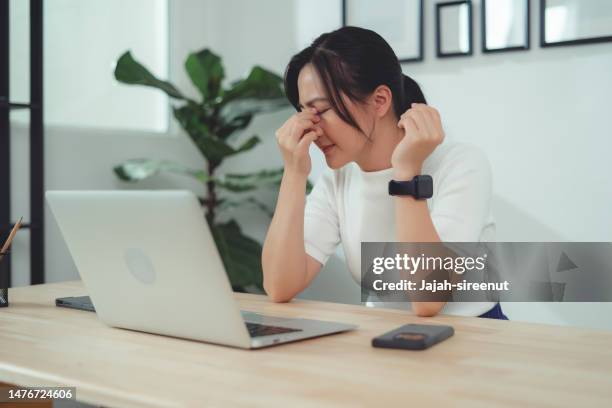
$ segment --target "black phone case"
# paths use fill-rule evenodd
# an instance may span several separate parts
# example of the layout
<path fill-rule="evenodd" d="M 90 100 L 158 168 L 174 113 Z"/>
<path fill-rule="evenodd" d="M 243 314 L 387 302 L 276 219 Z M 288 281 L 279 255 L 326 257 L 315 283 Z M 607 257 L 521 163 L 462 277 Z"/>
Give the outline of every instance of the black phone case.
<path fill-rule="evenodd" d="M 454 334 L 454 330 L 452 326 L 438 325 L 407 324 L 372 339 L 372 346 L 376 347 L 417 350 L 421 350 L 426 349 L 450 337 Z"/>

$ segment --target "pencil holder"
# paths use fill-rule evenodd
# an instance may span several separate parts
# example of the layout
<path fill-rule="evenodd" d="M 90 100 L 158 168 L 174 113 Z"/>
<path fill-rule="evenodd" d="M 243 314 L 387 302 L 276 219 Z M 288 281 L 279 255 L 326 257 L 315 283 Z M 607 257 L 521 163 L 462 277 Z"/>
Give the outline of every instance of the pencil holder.
<path fill-rule="evenodd" d="M 2 269 L 1 264 L 4 258 L 8 256 L 9 252 L 8 251 L 4 253 L 0 253 L 0 308 L 9 306 L 8 294 L 7 280 Z"/>
<path fill-rule="evenodd" d="M 8 307 L 9 304 L 8 299 L 8 289 L 6 288 L 0 288 L 0 308 L 4 307 Z"/>

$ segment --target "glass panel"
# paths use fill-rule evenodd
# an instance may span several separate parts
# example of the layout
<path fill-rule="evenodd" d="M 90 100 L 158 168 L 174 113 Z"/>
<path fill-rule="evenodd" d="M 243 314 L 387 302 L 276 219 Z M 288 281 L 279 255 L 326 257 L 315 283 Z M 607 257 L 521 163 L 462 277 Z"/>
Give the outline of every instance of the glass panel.
<path fill-rule="evenodd" d="M 545 17 L 545 38 L 547 43 L 559 42 L 600 37 L 612 36 L 612 1 L 608 0 L 546 0 Z"/>
<path fill-rule="evenodd" d="M 9 0 L 9 21 L 10 27 L 9 60 L 10 81 L 9 86 L 10 98 L 11 102 L 28 103 L 30 94 L 29 81 L 30 81 L 29 24 L 29 1 L 17 0 Z M 18 110 L 11 110 L 10 115 L 11 121 L 17 121 L 21 123 L 29 123 L 29 111 L 20 109 Z"/>
<path fill-rule="evenodd" d="M 468 4 L 459 4 L 461 5 L 445 6 L 440 8 L 440 16 L 441 50 L 443 54 L 467 53 L 470 49 L 469 36 L 469 25 L 468 14 L 469 8 Z"/>
<path fill-rule="evenodd" d="M 169 117 L 168 98 L 159 91 L 150 89 L 119 84 L 114 78 L 113 72 L 116 59 L 126 50 L 132 50 L 132 54 L 156 75 L 166 79 L 168 75 L 168 0 L 54 0 L 44 2 L 44 75 L 45 123 L 53 125 L 144 130 L 167 132 Z M 29 101 L 29 2 L 12 0 L 11 5 L 11 100 Z M 28 115 L 20 112 L 13 120 L 27 123 Z"/>
<path fill-rule="evenodd" d="M 526 25 L 528 0 L 484 0 L 486 3 L 486 45 L 487 49 L 501 49 L 513 47 L 522 47 L 527 45 L 527 29 Z"/>
<path fill-rule="evenodd" d="M 420 57 L 420 0 L 380 0 L 376 1 L 366 0 L 348 0 L 346 8 L 347 16 L 346 24 L 370 29 L 381 35 L 391 46 L 399 59 L 410 59 Z"/>

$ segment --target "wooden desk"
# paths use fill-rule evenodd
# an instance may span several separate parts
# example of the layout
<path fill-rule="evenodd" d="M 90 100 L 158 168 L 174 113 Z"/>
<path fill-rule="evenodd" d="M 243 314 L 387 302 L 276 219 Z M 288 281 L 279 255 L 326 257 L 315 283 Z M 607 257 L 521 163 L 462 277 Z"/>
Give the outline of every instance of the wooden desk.
<path fill-rule="evenodd" d="M 274 304 L 262 296 L 235 294 L 242 308 L 275 315 L 341 321 L 361 325 L 357 331 L 260 350 L 248 351 L 161 336 L 110 328 L 98 321 L 94 313 L 55 307 L 55 297 L 87 294 L 79 281 L 11 289 L 9 308 L 0 309 L 0 382 L 31 386 L 76 386 L 78 400 L 89 403 L 123 407 L 186 406 L 357 406 L 494 406 L 609 406 L 612 402 L 612 332 L 482 319 L 441 316 L 428 319 L 417 318 L 402 311 L 375 309 L 358 306 L 298 300 L 287 304 Z M 457 329 L 454 337 L 426 351 L 403 351 L 371 348 L 372 337 L 409 322 L 427 322 L 453 325 Z"/>

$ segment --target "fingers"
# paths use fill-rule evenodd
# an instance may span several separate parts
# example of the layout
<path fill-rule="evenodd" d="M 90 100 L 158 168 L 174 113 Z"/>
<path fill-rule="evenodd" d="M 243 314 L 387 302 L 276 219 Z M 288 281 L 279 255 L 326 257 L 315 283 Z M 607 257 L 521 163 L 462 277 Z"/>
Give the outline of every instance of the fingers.
<path fill-rule="evenodd" d="M 320 122 L 322 120 L 317 116 L 316 116 L 312 118 L 296 118 L 295 122 L 294 122 L 298 129 L 306 130 L 307 129 Z"/>
<path fill-rule="evenodd" d="M 309 112 L 300 112 L 291 117 L 276 134 L 276 137 L 279 144 L 291 149 L 291 148 L 295 147 L 306 131 L 316 126 L 320 121 L 319 117 Z"/>
<path fill-rule="evenodd" d="M 409 133 L 414 134 L 419 131 L 418 130 L 416 123 L 413 118 L 405 114 L 404 114 L 398 123 L 398 127 L 403 129 L 407 132 L 411 132 Z"/>
<path fill-rule="evenodd" d="M 309 148 L 311 144 L 321 136 L 322 132 L 321 128 L 317 128 L 309 132 L 304 135 L 299 142 L 296 147 L 296 153 L 301 155 L 308 154 Z"/>
<path fill-rule="evenodd" d="M 290 145 L 294 146 L 302 139 L 304 135 L 307 131 L 315 128 L 319 120 L 302 119 L 295 122 L 294 128 L 289 136 L 289 141 Z"/>
<path fill-rule="evenodd" d="M 406 124 L 410 122 L 414 123 L 414 127 L 418 132 L 414 135 L 441 142 L 444 137 L 444 133 L 439 113 L 436 109 L 425 104 L 417 103 L 413 103 L 410 108 L 402 115 L 400 120 L 398 123 L 398 127 L 406 129 Z"/>
<path fill-rule="evenodd" d="M 316 115 L 316 110 L 312 110 L 304 111 L 300 112 L 295 115 L 294 124 L 296 124 L 296 129 L 302 131 L 302 132 L 307 129 L 320 122 L 321 119 L 317 113 Z"/>
<path fill-rule="evenodd" d="M 320 117 L 317 112 L 315 108 L 310 108 L 310 109 L 299 112 L 295 114 L 295 119 L 299 121 L 300 120 L 310 120 L 316 123 L 320 122 Z"/>
<path fill-rule="evenodd" d="M 411 116 L 414 120 L 418 128 L 421 132 L 423 136 L 427 137 L 431 137 L 434 133 L 433 125 L 430 123 L 431 119 L 428 114 L 423 109 L 419 108 L 412 108 L 411 110 L 412 116 Z"/>
<path fill-rule="evenodd" d="M 292 169 L 301 173 L 309 174 L 311 167 L 311 161 L 309 152 L 309 148 L 313 141 L 324 134 L 320 124 L 321 119 L 316 110 L 317 109 L 309 109 L 292 115 L 276 132 L 276 138 L 285 163 L 285 169 Z"/>
<path fill-rule="evenodd" d="M 437 131 L 444 136 L 444 132 L 441 119 L 438 110 L 432 107 L 431 107 L 430 111 L 434 118 L 434 124 Z"/>
<path fill-rule="evenodd" d="M 438 111 L 434 108 L 430 106 L 423 104 L 416 104 L 417 111 L 422 113 L 425 118 L 427 127 L 430 135 L 436 135 L 443 134 L 440 117 Z"/>

